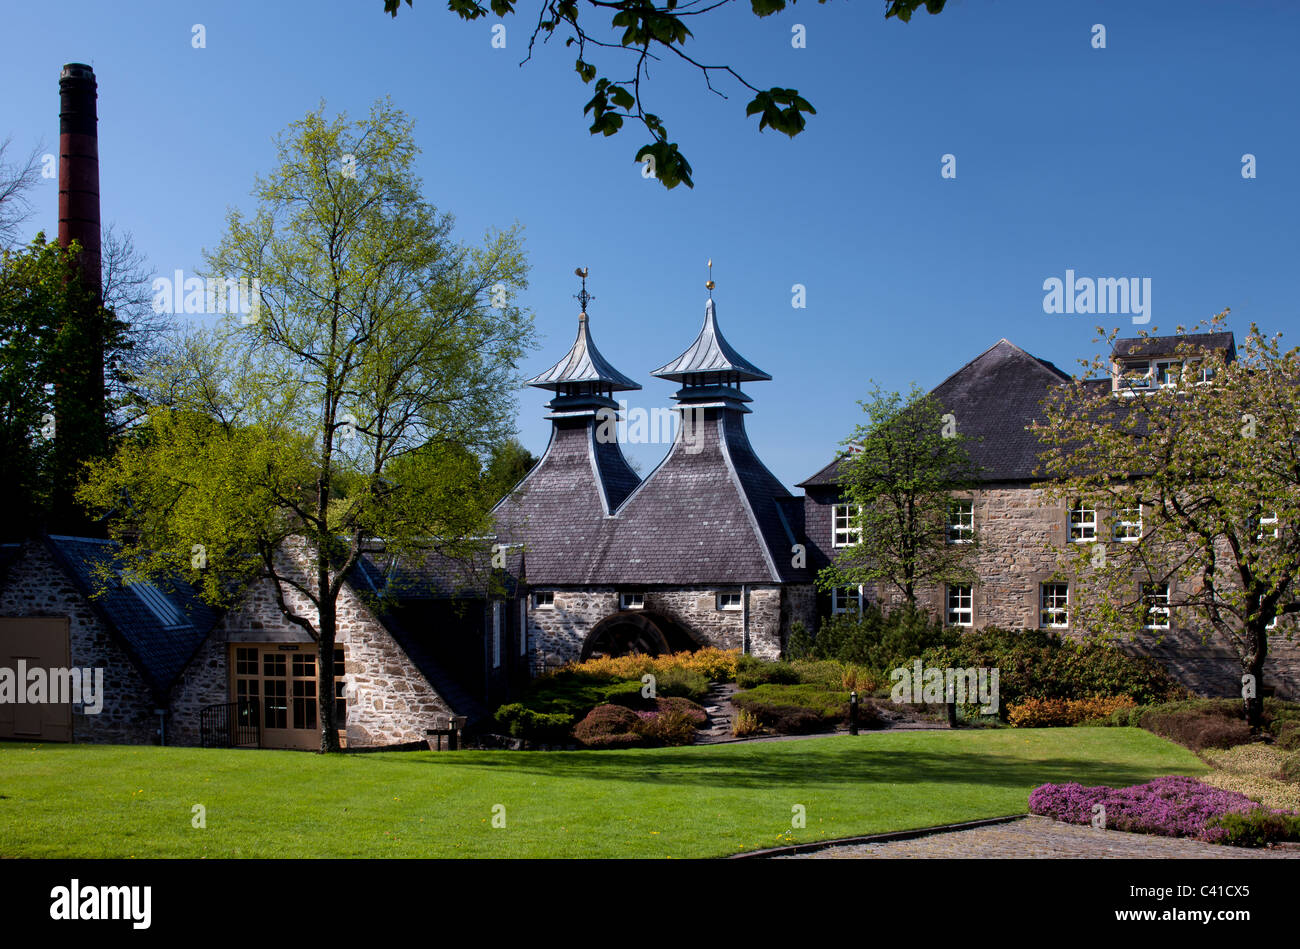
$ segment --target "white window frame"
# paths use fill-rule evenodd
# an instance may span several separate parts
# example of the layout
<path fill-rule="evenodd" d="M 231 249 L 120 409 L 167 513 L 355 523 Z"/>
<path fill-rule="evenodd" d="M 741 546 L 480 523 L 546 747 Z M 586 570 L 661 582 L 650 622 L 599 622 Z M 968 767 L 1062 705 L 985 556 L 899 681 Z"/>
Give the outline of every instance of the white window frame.
<path fill-rule="evenodd" d="M 968 584 L 947 585 L 945 592 L 945 613 L 946 625 L 957 627 L 973 627 L 973 607 L 974 601 L 973 586 Z M 966 621 L 962 621 L 963 614 Z"/>
<path fill-rule="evenodd" d="M 743 610 L 743 593 L 739 591 L 724 591 L 718 593 L 716 598 L 717 610 L 722 611 L 738 611 Z"/>
<path fill-rule="evenodd" d="M 1263 542 L 1266 536 L 1270 536 L 1275 539 L 1280 537 L 1280 527 L 1279 520 L 1275 511 L 1272 517 L 1260 517 L 1259 524 L 1261 529 L 1260 533 L 1257 537 L 1257 542 Z M 1268 529 L 1270 524 L 1272 527 L 1271 534 Z"/>
<path fill-rule="evenodd" d="M 974 542 L 975 520 L 975 503 L 973 498 L 954 498 L 950 504 L 947 531 L 947 542 L 951 544 L 968 544 Z"/>
<path fill-rule="evenodd" d="M 620 610 L 635 610 L 644 609 L 644 593 L 640 592 L 626 592 L 620 594 Z"/>
<path fill-rule="evenodd" d="M 1181 383 L 1185 369 L 1184 361 L 1180 359 L 1159 359 L 1154 361 L 1154 372 L 1152 376 L 1154 387 L 1163 388 L 1177 388 Z"/>
<path fill-rule="evenodd" d="M 861 527 L 852 526 L 859 513 L 857 505 L 849 503 L 838 503 L 832 505 L 832 548 L 850 547 L 861 542 Z"/>
<path fill-rule="evenodd" d="M 1072 543 L 1093 543 L 1097 541 L 1098 514 L 1096 506 L 1086 507 L 1081 499 L 1070 505 L 1068 515 L 1069 519 L 1070 539 Z M 1090 518 L 1086 520 L 1082 519 L 1082 514 L 1089 514 Z M 1080 515 L 1080 519 L 1076 523 L 1076 514 Z"/>
<path fill-rule="evenodd" d="M 832 614 L 840 614 L 854 612 L 861 616 L 864 598 L 863 588 L 860 584 L 857 588 L 849 587 L 831 588 L 831 600 Z"/>
<path fill-rule="evenodd" d="M 1142 583 L 1141 591 L 1144 613 L 1143 624 L 1145 629 L 1154 631 L 1169 630 L 1171 626 L 1171 596 L 1170 583 L 1162 583 Z M 1163 616 L 1163 623 L 1154 622 L 1155 616 Z M 1164 592 L 1157 592 L 1162 588 Z"/>
<path fill-rule="evenodd" d="M 1121 362 L 1119 372 L 1119 391 L 1149 391 L 1154 388 L 1154 369 L 1151 361 L 1133 361 Z M 1141 375 L 1137 374 L 1139 367 L 1145 367 Z"/>
<path fill-rule="evenodd" d="M 492 667 L 497 669 L 501 667 L 503 603 L 498 600 L 492 602 Z"/>
<path fill-rule="evenodd" d="M 551 610 L 555 609 L 554 596 L 554 591 L 536 591 L 532 594 L 533 600 L 533 608 L 536 610 Z"/>
<path fill-rule="evenodd" d="M 1069 583 L 1060 581 L 1040 582 L 1040 628 L 1061 629 L 1069 627 Z"/>
<path fill-rule="evenodd" d="M 1143 532 L 1143 506 L 1141 502 L 1137 507 L 1128 507 L 1115 509 L 1114 516 L 1113 539 L 1119 542 L 1128 543 L 1135 543 L 1141 540 Z M 1138 519 L 1134 520 L 1126 516 L 1136 510 Z M 1132 533 L 1135 527 L 1136 533 Z"/>

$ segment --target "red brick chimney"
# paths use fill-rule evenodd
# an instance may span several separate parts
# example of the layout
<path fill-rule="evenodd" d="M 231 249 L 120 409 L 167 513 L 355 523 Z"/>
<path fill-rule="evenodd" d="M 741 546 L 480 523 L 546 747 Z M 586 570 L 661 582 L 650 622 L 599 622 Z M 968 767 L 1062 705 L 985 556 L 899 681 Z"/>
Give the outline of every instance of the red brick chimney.
<path fill-rule="evenodd" d="M 99 174 L 97 138 L 97 84 L 92 67 L 77 62 L 63 65 L 60 81 L 60 164 L 59 168 L 58 241 L 65 247 L 75 239 L 83 248 L 81 259 L 83 279 L 101 293 L 101 240 Z"/>

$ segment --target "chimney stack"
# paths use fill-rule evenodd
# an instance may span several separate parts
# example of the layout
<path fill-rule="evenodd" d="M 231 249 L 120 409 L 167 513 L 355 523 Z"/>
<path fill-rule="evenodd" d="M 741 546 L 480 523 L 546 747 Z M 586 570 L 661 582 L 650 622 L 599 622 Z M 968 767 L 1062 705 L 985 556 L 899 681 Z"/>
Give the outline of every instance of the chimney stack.
<path fill-rule="evenodd" d="M 77 62 L 63 65 L 60 80 L 60 122 L 59 213 L 58 240 L 65 247 L 75 239 L 82 245 L 81 266 L 83 279 L 101 295 L 101 242 L 97 120 L 97 84 L 92 67 Z"/>

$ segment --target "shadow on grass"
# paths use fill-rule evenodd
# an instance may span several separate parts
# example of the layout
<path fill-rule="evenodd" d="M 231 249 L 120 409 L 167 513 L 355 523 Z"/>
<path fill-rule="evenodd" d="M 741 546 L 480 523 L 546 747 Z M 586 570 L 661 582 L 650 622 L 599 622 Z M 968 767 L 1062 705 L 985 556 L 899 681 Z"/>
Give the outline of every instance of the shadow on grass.
<path fill-rule="evenodd" d="M 967 784 L 1018 789 L 1049 782 L 1118 785 L 1137 784 L 1181 768 L 1174 760 L 1166 767 L 1142 760 L 1096 760 L 1062 757 L 1027 758 L 991 752 L 986 746 L 952 747 L 926 752 L 912 747 L 894 748 L 870 747 L 855 739 L 831 739 L 810 748 L 803 741 L 732 746 L 723 753 L 700 754 L 701 749 L 658 749 L 651 751 L 499 752 L 472 754 L 447 753 L 412 759 L 394 755 L 374 759 L 389 763 L 420 764 L 458 771 L 508 772 L 553 778 L 758 789 L 782 785 L 871 784 Z"/>

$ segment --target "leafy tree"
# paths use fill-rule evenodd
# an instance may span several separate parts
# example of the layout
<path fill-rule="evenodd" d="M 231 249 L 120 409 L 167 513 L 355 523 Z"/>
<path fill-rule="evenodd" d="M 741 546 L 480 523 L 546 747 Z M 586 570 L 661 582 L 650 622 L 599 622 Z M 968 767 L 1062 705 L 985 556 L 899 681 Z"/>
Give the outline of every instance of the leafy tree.
<path fill-rule="evenodd" d="M 489 495 L 498 500 L 505 497 L 528 473 L 537 464 L 539 459 L 533 455 L 515 437 L 510 437 L 493 448 L 486 467 L 485 477 L 488 483 Z"/>
<path fill-rule="evenodd" d="M 906 397 L 874 386 L 869 399 L 860 403 L 870 419 L 845 442 L 848 452 L 842 465 L 840 481 L 845 500 L 856 512 L 857 542 L 841 550 L 834 562 L 819 573 L 818 584 L 824 589 L 880 582 L 898 590 L 907 606 L 915 607 L 918 585 L 969 582 L 974 578 L 969 562 L 978 542 L 973 531 L 955 544 L 949 536 L 954 492 L 972 488 L 977 473 L 966 449 L 966 440 L 950 423 L 937 399 L 914 385 Z"/>
<path fill-rule="evenodd" d="M 1265 337 L 1253 323 L 1238 357 L 1230 362 L 1223 351 L 1207 351 L 1188 338 L 1178 345 L 1168 384 L 1126 394 L 1084 383 L 1080 376 L 1048 397 L 1039 434 L 1045 448 L 1042 468 L 1050 479 L 1045 496 L 1071 505 L 1081 503 L 1097 510 L 1101 534 L 1095 543 L 1076 544 L 1066 566 L 1076 582 L 1071 624 L 1113 637 L 1135 636 L 1164 626 L 1197 630 L 1206 641 L 1213 632 L 1235 649 L 1245 678 L 1242 692 L 1248 721 L 1257 728 L 1262 711 L 1262 672 L 1275 619 L 1300 609 L 1294 600 L 1300 560 L 1300 405 L 1300 350 L 1280 351 L 1279 336 Z M 1086 376 L 1111 376 L 1109 355 L 1082 361 Z M 1193 329 L 1223 331 L 1227 311 Z M 1128 539 L 1119 543 L 1108 525 L 1123 519 Z M 1102 337 L 1111 344 L 1118 331 Z"/>
<path fill-rule="evenodd" d="M 64 249 L 40 233 L 26 247 L 0 250 L 0 485 L 12 505 L 4 527 L 5 535 L 16 538 L 41 528 L 84 530 L 83 516 L 72 500 L 83 462 L 107 453 L 109 406 L 102 397 L 104 371 L 99 359 L 99 340 L 112 359 L 126 358 L 134 344 L 129 327 L 97 301 L 94 291 L 83 284 L 77 269 L 78 244 Z"/>
<path fill-rule="evenodd" d="M 636 161 L 646 161 L 659 181 L 669 190 L 680 184 L 693 187 L 691 166 L 677 144 L 671 141 L 662 117 L 646 110 L 643 100 L 643 84 L 648 84 L 648 63 L 666 58 L 679 60 L 702 73 L 708 90 L 726 99 L 711 83 L 712 74 L 725 74 L 754 95 L 746 107 L 746 116 L 759 115 L 759 130 L 770 127 L 793 137 L 806 128 L 805 114 L 815 114 L 815 108 L 794 89 L 775 87 L 764 89 L 754 86 L 729 65 L 711 65 L 686 52 L 686 42 L 693 37 L 687 18 L 705 15 L 725 5 L 730 0 L 661 0 L 540 0 L 536 24 L 529 41 L 527 62 L 539 37 L 545 44 L 558 30 L 566 36 L 565 47 L 577 46 L 575 70 L 583 83 L 595 83 L 591 99 L 584 105 L 584 114 L 592 114 L 591 134 L 615 135 L 629 118 L 639 122 L 652 138 L 636 152 Z M 469 22 L 488 15 L 503 17 L 516 12 L 516 0 L 448 0 L 448 9 Z M 599 75 L 597 66 L 588 61 L 589 50 L 614 49 L 630 53 L 634 66 L 631 78 L 615 80 Z M 947 0 L 886 0 L 885 17 L 907 22 L 922 5 L 931 15 L 942 12 Z M 590 34 L 590 20 L 579 22 L 586 4 L 593 8 L 589 16 L 609 16 L 610 40 Z M 787 0 L 750 0 L 752 12 L 760 18 L 785 10 Z M 402 0 L 383 0 L 385 11 L 396 18 Z"/>
<path fill-rule="evenodd" d="M 487 235 L 482 245 L 462 245 L 451 239 L 452 220 L 423 199 L 413 168 L 417 153 L 408 118 L 384 99 L 358 122 L 313 111 L 277 139 L 279 166 L 253 190 L 260 205 L 250 217 L 232 209 L 221 245 L 207 256 L 210 279 L 246 280 L 258 289 L 247 312 L 226 312 L 213 325 L 177 335 L 150 369 L 149 417 L 106 463 L 95 465 L 83 496 L 98 509 L 116 511 L 110 530 L 137 571 L 158 580 L 181 572 L 214 604 L 228 603 L 256 579 L 268 583 L 284 616 L 318 642 L 318 708 L 322 752 L 339 750 L 333 683 L 338 601 L 345 578 L 364 554 L 402 557 L 434 547 L 462 554 L 478 542 L 455 539 L 484 536 L 490 502 L 478 460 L 508 434 L 518 357 L 531 342 L 532 319 L 511 300 L 527 281 L 519 227 Z"/>

